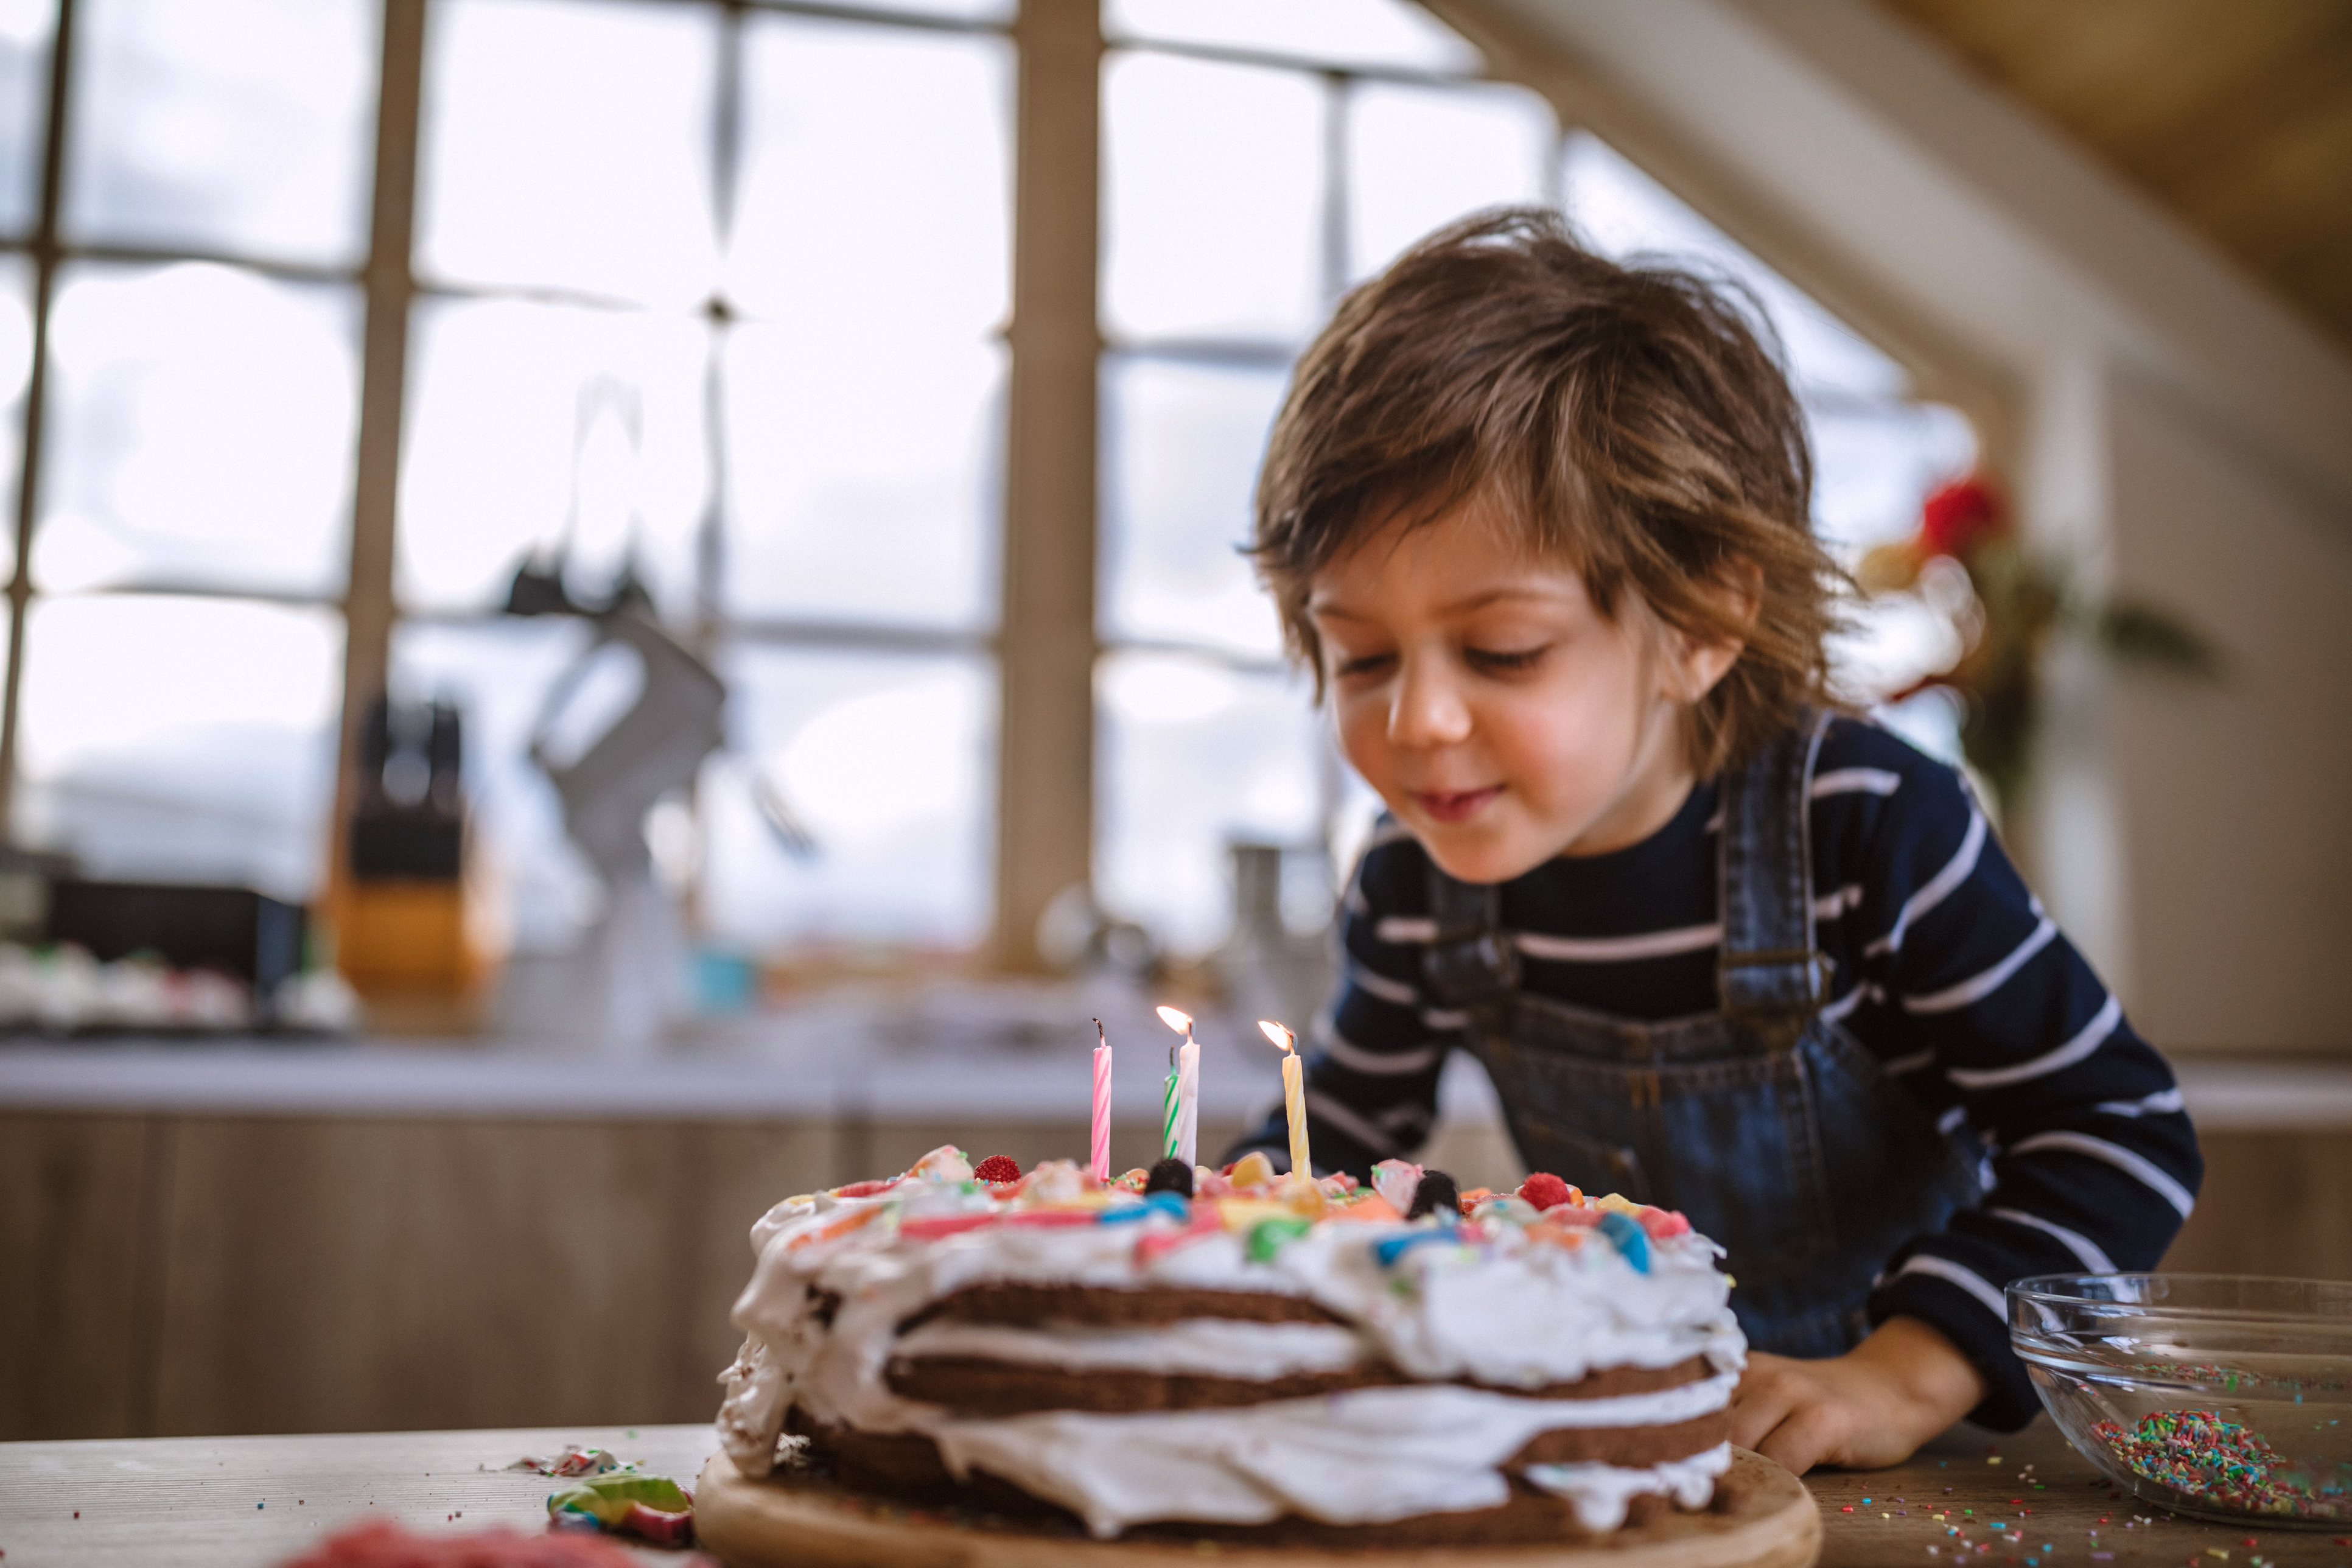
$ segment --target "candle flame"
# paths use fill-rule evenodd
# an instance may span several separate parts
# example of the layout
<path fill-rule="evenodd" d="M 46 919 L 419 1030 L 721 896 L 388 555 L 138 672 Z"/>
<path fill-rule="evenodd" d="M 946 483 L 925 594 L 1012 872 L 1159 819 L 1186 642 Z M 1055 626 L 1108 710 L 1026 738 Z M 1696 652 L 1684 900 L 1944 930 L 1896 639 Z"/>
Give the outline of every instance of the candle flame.
<path fill-rule="evenodd" d="M 1295 1054 L 1295 1034 L 1283 1025 L 1270 1020 L 1259 1020 L 1258 1026 L 1269 1041 L 1286 1054 Z"/>
<path fill-rule="evenodd" d="M 1192 1017 L 1180 1010 L 1171 1006 L 1162 1005 L 1155 1008 L 1159 1016 L 1167 1026 L 1181 1033 L 1190 1033 L 1193 1021 Z"/>

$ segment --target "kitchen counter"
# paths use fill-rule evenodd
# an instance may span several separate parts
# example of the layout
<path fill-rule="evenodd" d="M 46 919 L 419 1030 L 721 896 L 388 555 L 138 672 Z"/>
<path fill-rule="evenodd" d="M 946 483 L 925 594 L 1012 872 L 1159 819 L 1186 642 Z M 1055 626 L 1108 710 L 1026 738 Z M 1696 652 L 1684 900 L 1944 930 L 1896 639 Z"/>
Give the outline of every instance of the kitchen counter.
<path fill-rule="evenodd" d="M 285 1562 L 342 1524 L 389 1517 L 423 1531 L 459 1531 L 495 1524 L 543 1529 L 550 1479 L 501 1468 L 523 1455 L 551 1455 L 568 1442 L 604 1447 L 689 1486 L 716 1443 L 707 1424 L 635 1428 L 545 1428 L 384 1434 L 0 1444 L 0 1561 L 7 1568 L 87 1568 L 123 1563 L 171 1563 L 181 1568 L 262 1568 Z M 1869 1472 L 1817 1471 L 1805 1479 L 1823 1514 L 1822 1568 L 1949 1562 L 1961 1554 L 1996 1563 L 2177 1565 L 2192 1560 L 2210 1568 L 2245 1568 L 2256 1560 L 2298 1568 L 2352 1561 L 2329 1533 L 2210 1525 L 2135 1510 L 2064 1444 L 2046 1419 L 2006 1439 L 1958 1428 L 1902 1466 Z M 640 1548 L 646 1562 L 683 1565 L 695 1558 Z"/>
<path fill-rule="evenodd" d="M 492 1045 L 140 1040 L 0 1043 L 0 1110 L 256 1115 L 444 1115 L 506 1118 L 746 1121 L 856 1120 L 1085 1121 L 1092 1085 L 1083 1016 L 1079 1032 L 1050 1043 L 1008 1044 L 1001 1032 L 961 1049 L 934 1033 L 881 1037 L 849 1018 L 814 1037 L 804 1023 L 645 1057 L 614 1058 L 530 1041 Z M 2352 1130 L 2352 1062 L 2237 1062 L 2194 1059 L 2175 1063 L 2188 1109 L 2202 1131 Z M 1265 1109 L 1279 1092 L 1276 1054 L 1206 1020 L 1202 1030 L 1203 1118 L 1234 1121 Z M 1156 1120 L 1168 1032 L 1131 1022 L 1110 1036 L 1119 1050 L 1114 1104 L 1121 1119 Z M 1450 1060 L 1443 1098 L 1449 1121 L 1499 1123 L 1493 1090 L 1467 1058 Z"/>

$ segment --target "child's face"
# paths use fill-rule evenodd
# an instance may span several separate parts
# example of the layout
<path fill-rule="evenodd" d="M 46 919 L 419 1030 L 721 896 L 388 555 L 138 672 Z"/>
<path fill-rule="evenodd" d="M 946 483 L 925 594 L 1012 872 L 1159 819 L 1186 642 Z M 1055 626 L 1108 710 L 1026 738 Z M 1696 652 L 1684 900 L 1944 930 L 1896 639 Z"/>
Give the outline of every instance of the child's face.
<path fill-rule="evenodd" d="M 1556 856 L 1597 854 L 1634 843 L 1669 822 L 1692 785 L 1680 718 L 1737 658 L 1737 647 L 1691 647 L 1624 595 L 1614 619 L 1601 615 L 1571 566 L 1533 555 L 1484 495 L 1475 495 L 1417 529 L 1393 520 L 1312 578 L 1307 608 L 1321 641 L 1341 744 L 1352 763 L 1448 874 L 1474 883 L 1506 881 Z"/>

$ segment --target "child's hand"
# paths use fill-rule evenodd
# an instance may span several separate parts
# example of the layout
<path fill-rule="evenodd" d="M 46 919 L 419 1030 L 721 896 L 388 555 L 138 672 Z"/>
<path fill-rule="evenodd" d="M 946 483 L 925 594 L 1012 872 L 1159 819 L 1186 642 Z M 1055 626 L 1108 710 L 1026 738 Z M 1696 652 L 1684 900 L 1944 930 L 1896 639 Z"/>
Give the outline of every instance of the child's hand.
<path fill-rule="evenodd" d="M 1801 1475 L 1817 1463 L 1867 1469 L 1899 1463 L 1979 1404 L 1989 1392 L 1981 1375 L 1940 1331 L 1920 1320 L 1898 1315 L 1888 1319 L 1853 1351 L 1842 1356 L 1811 1361 L 1752 1352 L 1732 1402 L 1733 1442 L 1759 1452 Z"/>

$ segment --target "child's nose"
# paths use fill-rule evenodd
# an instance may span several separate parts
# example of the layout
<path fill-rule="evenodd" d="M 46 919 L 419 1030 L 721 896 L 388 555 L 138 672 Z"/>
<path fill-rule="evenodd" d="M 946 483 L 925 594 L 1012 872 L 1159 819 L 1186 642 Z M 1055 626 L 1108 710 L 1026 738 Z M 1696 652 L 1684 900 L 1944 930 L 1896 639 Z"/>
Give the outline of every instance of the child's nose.
<path fill-rule="evenodd" d="M 1402 671 L 1389 715 L 1389 733 L 1391 743 L 1406 748 L 1422 749 L 1457 743 L 1467 737 L 1470 728 L 1470 713 L 1456 685 L 1441 666 L 1433 668 L 1432 661 L 1407 660 Z"/>

